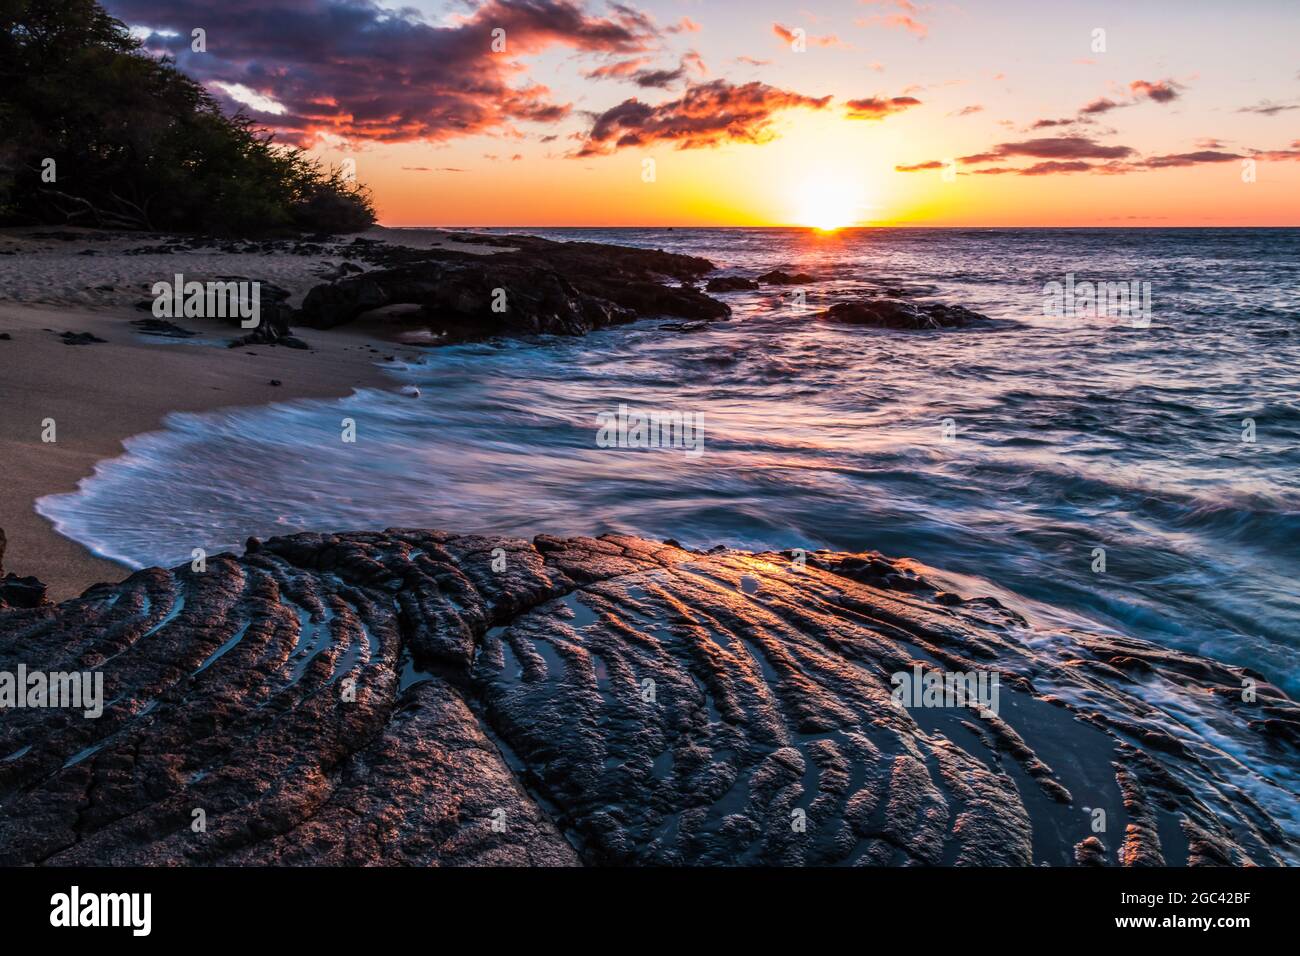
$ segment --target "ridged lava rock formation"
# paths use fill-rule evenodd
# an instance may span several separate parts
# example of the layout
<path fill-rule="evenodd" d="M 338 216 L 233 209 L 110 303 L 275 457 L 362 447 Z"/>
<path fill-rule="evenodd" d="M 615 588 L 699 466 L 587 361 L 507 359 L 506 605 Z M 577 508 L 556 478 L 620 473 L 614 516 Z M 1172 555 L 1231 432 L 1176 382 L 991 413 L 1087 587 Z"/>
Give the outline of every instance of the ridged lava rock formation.
<path fill-rule="evenodd" d="M 105 709 L 98 719 L 64 708 L 0 710 L 0 864 L 1032 864 L 1280 864 L 1297 860 L 1294 778 L 1300 712 L 1283 694 L 1258 677 L 1254 700 L 1242 699 L 1246 671 L 1140 642 L 1068 630 L 1045 634 L 993 600 L 938 591 L 909 564 L 872 554 L 699 552 L 630 537 L 494 539 L 414 529 L 378 533 L 304 534 L 250 543 L 246 554 L 210 557 L 204 570 L 150 568 L 61 604 L 0 611 L 0 671 L 102 671 Z M 895 704 L 890 675 L 917 668 L 998 674 L 1001 700 L 995 712 Z"/>

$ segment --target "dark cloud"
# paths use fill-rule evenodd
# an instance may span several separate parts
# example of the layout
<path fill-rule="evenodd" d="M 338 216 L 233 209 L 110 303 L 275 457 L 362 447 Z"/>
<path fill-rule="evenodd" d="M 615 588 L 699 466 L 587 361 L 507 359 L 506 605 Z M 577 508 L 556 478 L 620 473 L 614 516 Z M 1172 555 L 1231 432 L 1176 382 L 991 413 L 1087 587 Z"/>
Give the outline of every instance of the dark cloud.
<path fill-rule="evenodd" d="M 1003 158 L 1019 156 L 1052 160 L 1097 159 L 1122 159 L 1136 152 L 1128 146 L 1109 146 L 1101 144 L 1087 137 L 1077 136 L 1062 137 L 1039 138 L 1018 142 L 999 144 L 989 153 L 983 155 L 993 158 Z"/>
<path fill-rule="evenodd" d="M 1136 152 L 1130 147 L 1120 145 L 1108 146 L 1082 136 L 1048 137 L 999 144 L 985 152 L 958 157 L 957 163 L 964 166 L 977 166 L 1019 158 L 1039 159 L 1043 161 L 1026 167 L 1001 166 L 972 170 L 975 174 L 984 175 L 1011 174 L 1033 176 L 1090 171 L 1111 171 L 1086 160 L 1123 160 Z M 924 163 L 894 167 L 899 171 L 907 172 L 940 167 L 937 160 Z"/>
<path fill-rule="evenodd" d="M 1116 109 L 1129 104 L 1121 104 L 1105 97 L 1094 100 L 1080 109 L 1080 115 L 1093 115 L 1107 112 L 1111 110 Z"/>
<path fill-rule="evenodd" d="M 987 166 L 969 171 L 976 175 L 1004 175 L 1039 176 L 1085 172 L 1109 175 L 1120 175 L 1133 172 L 1227 162 L 1246 158 L 1240 154 L 1214 150 L 1152 156 L 1140 159 L 1128 159 L 1135 151 L 1125 146 L 1105 147 L 1081 136 L 1057 139 L 1002 144 L 989 152 L 958 158 L 957 162 L 963 165 L 980 165 L 1014 156 L 1028 156 L 1044 160 L 1027 166 Z M 1300 159 L 1300 149 L 1253 153 L 1259 158 L 1278 159 Z M 907 172 L 941 168 L 943 164 L 937 160 L 924 163 L 896 166 L 896 171 Z M 1106 162 L 1088 162 L 1089 158 Z"/>
<path fill-rule="evenodd" d="M 1166 79 L 1152 83 L 1144 80 L 1136 80 L 1130 83 L 1130 89 L 1137 98 L 1145 97 L 1159 103 L 1169 103 L 1178 97 L 1180 87 L 1171 80 Z"/>
<path fill-rule="evenodd" d="M 771 138 L 770 124 L 776 112 L 797 108 L 822 109 L 832 97 L 813 98 L 775 88 L 759 82 L 733 85 L 722 79 L 690 86 L 680 98 L 653 106 L 633 98 L 597 115 L 583 145 L 575 155 L 579 157 L 608 154 L 620 148 L 648 146 L 657 143 L 675 144 L 679 149 L 713 147 L 733 142 L 757 143 Z"/>
<path fill-rule="evenodd" d="M 1148 99 L 1162 104 L 1170 102 L 1177 98 L 1182 87 L 1170 79 L 1155 82 L 1136 80 L 1128 84 L 1133 99 L 1128 102 L 1120 102 L 1107 97 L 1100 97 L 1087 104 L 1079 110 L 1078 117 L 1084 121 L 1089 117 L 1136 105 L 1143 99 Z"/>
<path fill-rule="evenodd" d="M 890 115 L 902 112 L 915 106 L 921 105 L 921 101 L 911 96 L 898 96 L 892 98 L 874 97 L 850 100 L 846 102 L 846 116 L 851 119 L 880 120 Z"/>
<path fill-rule="evenodd" d="M 1149 169 L 1190 166 L 1208 163 L 1224 162 L 1243 158 L 1240 154 L 1211 150 L 1202 150 L 1195 152 L 1163 155 L 1150 157 L 1134 165 Z"/>
<path fill-rule="evenodd" d="M 630 7 L 613 3 L 605 16 L 591 13 L 577 0 L 490 0 L 438 27 L 427 23 L 416 10 L 386 8 L 371 0 L 228 0 L 217 5 L 204 0 L 106 0 L 109 11 L 128 23 L 178 35 L 152 34 L 146 46 L 176 56 L 179 67 L 206 84 L 238 84 L 285 106 L 283 114 L 251 113 L 292 142 L 309 142 L 321 134 L 376 141 L 440 140 L 510 127 L 514 121 L 554 122 L 570 113 L 568 104 L 554 102 L 546 86 L 520 80 L 524 68 L 517 58 L 557 46 L 583 51 L 630 55 L 650 51 L 661 37 L 649 17 Z M 207 31 L 207 53 L 190 51 L 190 30 L 197 24 Z M 493 30 L 505 30 L 505 52 L 492 52 Z M 228 93 L 218 95 L 225 105 L 235 106 Z"/>

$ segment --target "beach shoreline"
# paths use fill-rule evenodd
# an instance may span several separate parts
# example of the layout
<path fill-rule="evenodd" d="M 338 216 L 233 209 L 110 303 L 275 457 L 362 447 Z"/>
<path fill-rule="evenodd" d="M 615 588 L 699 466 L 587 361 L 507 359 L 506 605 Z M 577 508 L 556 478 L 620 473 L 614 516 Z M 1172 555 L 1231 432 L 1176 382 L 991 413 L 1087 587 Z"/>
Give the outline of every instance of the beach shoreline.
<path fill-rule="evenodd" d="M 122 455 L 125 439 L 160 428 L 166 415 L 297 400 L 341 398 L 360 388 L 394 387 L 381 366 L 386 358 L 411 351 L 353 330 L 304 331 L 309 350 L 263 345 L 226 346 L 240 331 L 217 320 L 185 318 L 179 323 L 197 334 L 192 340 L 145 336 L 129 322 L 150 316 L 127 303 L 141 300 L 145 286 L 177 272 L 197 273 L 193 256 L 119 255 L 105 245 L 147 246 L 148 238 L 88 233 L 84 242 L 62 240 L 41 246 L 31 230 L 2 230 L 0 246 L 24 250 L 0 257 L 0 336 L 0 408 L 0 456 L 6 493 L 0 497 L 0 526 L 8 536 L 5 569 L 40 578 L 55 601 L 76 596 L 96 582 L 119 582 L 131 572 L 123 565 L 101 557 L 61 534 L 34 509 L 37 498 L 74 491 L 100 461 Z M 203 256 L 203 272 L 215 263 L 285 286 L 296 299 L 321 280 L 312 273 L 322 260 L 299 256 Z M 78 345 L 65 344 L 64 332 L 88 333 L 101 341 Z M 44 441 L 52 419 L 54 441 Z"/>
<path fill-rule="evenodd" d="M 0 400 L 7 413 L 0 422 L 0 451 L 7 492 L 0 504 L 0 525 L 9 539 L 5 570 L 38 577 L 55 601 L 77 596 L 92 583 L 121 581 L 129 569 L 63 536 L 34 507 L 40 497 L 74 491 L 101 461 L 120 456 L 126 438 L 158 430 L 168 414 L 348 396 L 358 389 L 397 387 L 382 364 L 418 360 L 425 344 L 451 340 L 446 330 L 411 339 L 401 317 L 413 301 L 450 323 L 456 337 L 572 333 L 650 313 L 718 317 L 730 310 L 686 283 L 671 288 L 658 282 L 661 272 L 693 277 L 713 268 L 707 261 L 619 247 L 569 247 L 568 277 L 592 287 L 581 293 L 554 278 L 556 244 L 530 239 L 531 251 L 522 253 L 506 243 L 443 230 L 396 230 L 378 226 L 358 235 L 269 239 L 235 239 L 45 227 L 0 228 Z M 235 319 L 181 317 L 166 309 L 160 329 L 141 328 L 138 320 L 155 319 L 156 290 L 193 282 L 260 283 L 263 316 L 253 343 Z M 500 281 L 516 291 L 506 323 L 464 308 Z M 501 268 L 487 271 L 476 261 L 502 253 Z M 294 312 L 290 331 L 281 305 Z"/>

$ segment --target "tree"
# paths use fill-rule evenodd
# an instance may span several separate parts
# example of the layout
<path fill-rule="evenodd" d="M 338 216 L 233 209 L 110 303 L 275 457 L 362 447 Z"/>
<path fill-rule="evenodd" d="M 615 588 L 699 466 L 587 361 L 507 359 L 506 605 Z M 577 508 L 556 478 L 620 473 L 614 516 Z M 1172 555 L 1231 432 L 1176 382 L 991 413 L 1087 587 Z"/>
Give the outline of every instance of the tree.
<path fill-rule="evenodd" d="M 223 234 L 265 234 L 296 230 L 342 232 L 362 230 L 375 221 L 370 191 L 292 147 L 280 145 L 242 113 L 227 117 L 211 95 L 167 58 L 158 60 L 146 54 L 121 21 L 110 16 L 95 0 L 0 0 L 0 221 L 54 223 Z"/>

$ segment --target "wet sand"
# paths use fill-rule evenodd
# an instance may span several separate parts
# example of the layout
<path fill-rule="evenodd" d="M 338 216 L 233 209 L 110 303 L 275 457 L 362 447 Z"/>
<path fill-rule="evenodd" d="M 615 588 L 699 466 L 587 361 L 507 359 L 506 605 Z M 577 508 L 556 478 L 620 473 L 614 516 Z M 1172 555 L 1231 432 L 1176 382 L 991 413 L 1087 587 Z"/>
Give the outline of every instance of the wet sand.
<path fill-rule="evenodd" d="M 118 304 L 99 308 L 69 304 L 83 296 L 87 277 L 76 272 L 84 264 L 106 265 L 99 257 L 78 257 L 74 246 L 67 251 L 69 269 L 62 281 L 47 281 L 47 295 L 63 304 L 19 304 L 5 298 L 5 286 L 33 283 L 21 255 L 0 257 L 0 336 L 0 392 L 0 524 L 8 538 L 4 569 L 46 581 L 55 601 L 74 596 L 95 582 L 121 580 L 129 570 L 97 556 L 60 534 L 34 510 L 34 501 L 43 495 L 72 491 L 100 459 L 121 455 L 123 438 L 157 429 L 168 412 L 198 411 L 311 397 L 342 397 L 361 387 L 395 387 L 379 365 L 396 347 L 348 330 L 301 331 L 311 351 L 267 346 L 225 347 L 236 331 L 216 321 L 186 319 L 179 322 L 212 344 L 169 341 L 144 336 L 128 323 L 149 314 Z M 137 258 L 113 266 L 137 269 L 142 281 L 153 278 L 162 264 Z M 91 333 L 105 342 L 68 346 L 59 336 L 66 331 Z M 54 419 L 55 442 L 42 441 L 46 419 Z M 320 281 L 306 276 L 303 285 Z"/>

